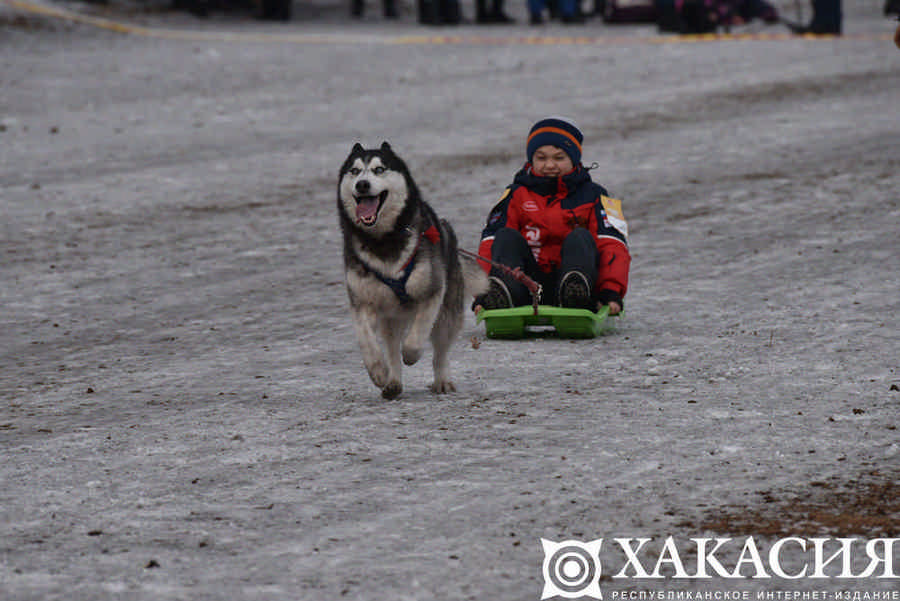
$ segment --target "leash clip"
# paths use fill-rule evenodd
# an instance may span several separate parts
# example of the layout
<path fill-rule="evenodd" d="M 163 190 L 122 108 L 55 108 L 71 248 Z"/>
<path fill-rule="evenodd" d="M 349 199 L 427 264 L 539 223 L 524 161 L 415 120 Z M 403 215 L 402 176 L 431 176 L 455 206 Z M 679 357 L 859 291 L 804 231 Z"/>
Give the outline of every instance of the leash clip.
<path fill-rule="evenodd" d="M 540 302 L 542 294 L 542 286 L 538 283 L 536 289 L 532 295 L 533 307 L 535 317 L 538 315 L 538 309 Z"/>

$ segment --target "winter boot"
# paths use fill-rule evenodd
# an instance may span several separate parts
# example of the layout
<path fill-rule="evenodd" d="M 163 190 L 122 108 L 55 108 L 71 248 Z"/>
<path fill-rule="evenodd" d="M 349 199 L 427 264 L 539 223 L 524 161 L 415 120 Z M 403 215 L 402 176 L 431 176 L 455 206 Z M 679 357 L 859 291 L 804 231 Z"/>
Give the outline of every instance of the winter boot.
<path fill-rule="evenodd" d="M 566 308 L 575 308 L 592 310 L 594 309 L 589 281 L 585 275 L 577 271 L 572 271 L 565 274 L 560 282 L 559 291 L 558 295 L 560 306 Z"/>
<path fill-rule="evenodd" d="M 512 297 L 508 288 L 502 279 L 494 276 L 489 276 L 489 290 L 479 300 L 482 307 L 489 310 L 510 308 L 513 306 Z"/>

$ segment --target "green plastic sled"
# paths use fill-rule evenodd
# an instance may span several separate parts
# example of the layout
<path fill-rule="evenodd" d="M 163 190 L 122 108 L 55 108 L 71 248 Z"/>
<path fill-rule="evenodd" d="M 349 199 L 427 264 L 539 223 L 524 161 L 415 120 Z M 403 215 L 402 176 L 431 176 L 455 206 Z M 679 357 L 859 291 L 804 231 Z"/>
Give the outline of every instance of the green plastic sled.
<path fill-rule="evenodd" d="M 528 336 L 554 335 L 564 338 L 594 338 L 611 327 L 607 324 L 608 306 L 603 306 L 597 313 L 584 309 L 574 309 L 540 305 L 536 316 L 532 306 L 526 306 L 504 309 L 482 310 L 477 316 L 477 323 L 484 321 L 487 337 L 501 339 L 519 339 Z"/>

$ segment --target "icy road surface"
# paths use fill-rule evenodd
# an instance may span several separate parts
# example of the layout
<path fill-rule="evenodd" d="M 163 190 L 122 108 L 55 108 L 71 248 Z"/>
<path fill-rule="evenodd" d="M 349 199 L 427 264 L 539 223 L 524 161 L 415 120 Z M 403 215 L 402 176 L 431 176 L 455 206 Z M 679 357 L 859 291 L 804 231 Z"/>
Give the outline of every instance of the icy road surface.
<path fill-rule="evenodd" d="M 186 15 L 102 9 L 104 18 L 148 28 L 127 33 L 45 17 L 0 3 L 0 598 L 6 600 L 538 600 L 544 587 L 542 539 L 603 540 L 599 586 L 606 600 L 631 593 L 820 591 L 830 601 L 842 590 L 871 595 L 898 591 L 897 578 L 754 578 L 749 560 L 739 578 L 615 578 L 615 538 L 651 538 L 639 555 L 650 572 L 667 536 L 676 539 L 687 571 L 695 574 L 692 537 L 754 537 L 762 549 L 781 537 L 900 537 L 900 372 L 900 58 L 880 3 L 846 0 L 844 38 L 819 40 L 786 37 L 672 43 L 648 26 L 529 27 L 425 29 L 408 14 L 400 24 L 342 22 L 344 7 L 303 12 L 289 24 L 268 24 L 229 14 L 201 22 Z M 430 356 L 405 372 L 403 397 L 387 403 L 366 377 L 347 311 L 334 200 L 338 167 L 354 142 L 391 144 L 406 159 L 426 197 L 473 250 L 487 213 L 524 159 L 524 136 L 533 121 L 550 113 L 572 116 L 586 133 L 584 162 L 599 164 L 591 174 L 624 203 L 634 261 L 626 311 L 613 334 L 594 340 L 492 341 L 470 317 L 451 356 L 458 394 L 430 395 Z M 781 553 L 785 571 L 796 574 L 813 556 L 791 543 Z M 853 575 L 871 564 L 859 548 L 849 558 Z M 721 562 L 734 567 L 741 546 L 721 551 Z M 785 33 L 752 24 L 738 32 Z M 59 4 L 84 15 L 101 9 Z M 550 45 L 523 36 L 558 37 Z"/>

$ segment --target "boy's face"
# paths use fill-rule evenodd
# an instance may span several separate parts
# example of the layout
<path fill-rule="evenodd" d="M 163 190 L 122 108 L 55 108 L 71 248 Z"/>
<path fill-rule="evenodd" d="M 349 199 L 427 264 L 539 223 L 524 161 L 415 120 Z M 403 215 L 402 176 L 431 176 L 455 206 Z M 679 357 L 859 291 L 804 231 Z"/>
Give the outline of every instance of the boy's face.
<path fill-rule="evenodd" d="M 545 145 L 537 149 L 534 153 L 532 160 L 532 169 L 535 175 L 546 177 L 558 177 L 569 173 L 575 169 L 571 159 L 565 151 L 555 146 L 549 145 Z"/>

